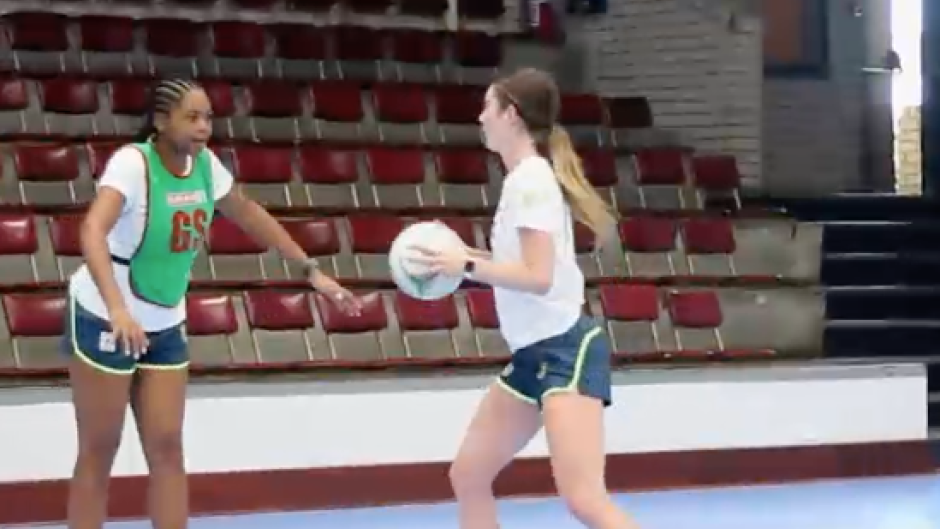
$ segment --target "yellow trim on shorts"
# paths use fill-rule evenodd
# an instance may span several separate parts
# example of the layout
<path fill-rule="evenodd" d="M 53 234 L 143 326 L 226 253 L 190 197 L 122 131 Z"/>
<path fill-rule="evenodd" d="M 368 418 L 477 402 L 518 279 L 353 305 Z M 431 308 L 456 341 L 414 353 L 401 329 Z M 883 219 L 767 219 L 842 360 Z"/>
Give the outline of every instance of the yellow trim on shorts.
<path fill-rule="evenodd" d="M 70 340 L 74 355 L 80 360 L 87 365 L 98 371 L 109 374 L 125 376 L 134 374 L 137 369 L 132 369 L 128 370 L 118 369 L 103 365 L 93 360 L 81 350 L 76 339 L 77 317 L 77 303 L 74 296 L 69 295 L 70 327 Z"/>
<path fill-rule="evenodd" d="M 550 388 L 542 393 L 541 398 L 554 394 L 578 392 L 584 366 L 587 356 L 588 349 L 593 339 L 600 335 L 601 331 L 601 327 L 595 327 L 585 334 L 580 342 L 576 356 L 575 363 L 574 372 L 569 382 L 566 386 L 558 388 Z"/>
<path fill-rule="evenodd" d="M 528 404 L 537 405 L 538 401 L 523 394 L 514 388 L 512 387 L 499 376 L 496 380 L 497 385 L 507 392 L 512 396 Z"/>
<path fill-rule="evenodd" d="M 165 371 L 174 371 L 187 369 L 190 364 L 190 360 L 182 363 L 176 364 L 166 364 L 168 365 L 156 364 L 144 363 L 138 362 L 137 367 L 140 369 L 148 370 Z"/>

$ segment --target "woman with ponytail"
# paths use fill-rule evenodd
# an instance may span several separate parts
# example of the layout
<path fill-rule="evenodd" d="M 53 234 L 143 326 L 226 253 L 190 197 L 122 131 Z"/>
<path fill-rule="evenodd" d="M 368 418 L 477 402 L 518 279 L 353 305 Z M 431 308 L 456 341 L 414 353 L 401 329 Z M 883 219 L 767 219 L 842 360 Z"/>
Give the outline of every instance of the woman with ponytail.
<path fill-rule="evenodd" d="M 574 222 L 582 222 L 594 232 L 599 242 L 613 233 L 617 217 L 584 176 L 582 165 L 565 130 L 557 124 L 561 100 L 554 80 L 544 72 L 527 68 L 489 86 L 480 119 L 487 148 L 499 154 L 507 171 L 491 234 L 492 254 L 466 247 L 439 252 L 419 247 L 420 259 L 439 273 L 464 276 L 493 286 L 501 332 L 513 353 L 512 360 L 488 391 L 470 425 L 449 474 L 460 508 L 460 529 L 497 529 L 496 504 L 491 485 L 497 475 L 544 425 L 557 489 L 571 511 L 585 526 L 596 529 L 633 529 L 637 527 L 612 501 L 606 489 L 603 412 L 611 402 L 611 348 L 600 326 L 583 312 L 585 283 L 574 250 Z"/>

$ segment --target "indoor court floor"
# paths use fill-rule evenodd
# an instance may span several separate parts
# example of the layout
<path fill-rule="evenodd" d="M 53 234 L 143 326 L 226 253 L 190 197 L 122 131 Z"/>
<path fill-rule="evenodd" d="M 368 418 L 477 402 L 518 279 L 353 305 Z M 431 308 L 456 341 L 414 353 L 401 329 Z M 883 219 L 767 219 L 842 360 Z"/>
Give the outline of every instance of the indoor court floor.
<path fill-rule="evenodd" d="M 897 478 L 818 482 L 793 485 L 742 487 L 627 494 L 617 496 L 618 502 L 634 514 L 642 529 L 940 529 L 940 475 Z M 191 524 L 191 529 L 301 529 L 324 528 L 363 529 L 456 529 L 456 510 L 453 504 L 443 504 L 289 513 L 276 513 L 198 518 Z M 500 502 L 501 529 L 578 529 L 582 527 L 567 514 L 562 503 L 557 498 L 504 500 Z M 108 529 L 149 529 L 149 523 L 135 521 L 108 523 Z"/>

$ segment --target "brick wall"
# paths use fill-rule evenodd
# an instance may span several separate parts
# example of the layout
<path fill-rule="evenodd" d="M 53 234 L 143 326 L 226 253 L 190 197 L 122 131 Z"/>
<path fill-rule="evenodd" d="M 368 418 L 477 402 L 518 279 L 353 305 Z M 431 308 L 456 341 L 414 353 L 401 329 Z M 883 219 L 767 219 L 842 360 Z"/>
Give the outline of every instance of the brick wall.
<path fill-rule="evenodd" d="M 831 78 L 824 80 L 763 79 L 760 22 L 751 20 L 736 32 L 730 31 L 719 16 L 701 11 L 692 0 L 621 0 L 610 3 L 609 15 L 586 21 L 569 21 L 575 40 L 582 42 L 590 67 L 591 86 L 608 95 L 645 95 L 651 100 L 658 125 L 681 131 L 690 144 L 700 150 L 726 152 L 736 156 L 749 184 L 786 195 L 827 193 L 856 189 L 890 172 L 890 148 L 879 154 L 882 160 L 862 162 L 862 144 L 891 145 L 889 114 L 879 113 L 878 126 L 863 132 L 866 105 L 891 101 L 887 83 L 861 75 L 861 68 L 886 50 L 888 40 L 889 0 L 866 0 L 866 16 L 856 18 L 843 2 L 829 2 Z M 888 167 L 866 181 L 861 165 Z"/>

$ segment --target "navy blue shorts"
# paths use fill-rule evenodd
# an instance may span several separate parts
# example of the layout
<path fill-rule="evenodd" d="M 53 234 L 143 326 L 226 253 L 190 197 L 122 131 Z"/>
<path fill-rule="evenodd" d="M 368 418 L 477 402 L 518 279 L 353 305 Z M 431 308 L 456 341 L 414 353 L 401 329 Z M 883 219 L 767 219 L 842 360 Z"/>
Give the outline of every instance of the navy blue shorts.
<path fill-rule="evenodd" d="M 186 340 L 181 324 L 161 331 L 147 333 L 149 345 L 146 353 L 138 359 L 124 353 L 122 345 L 115 342 L 109 322 L 93 314 L 85 309 L 70 296 L 61 348 L 66 355 L 75 356 L 87 364 L 102 372 L 125 375 L 132 374 L 138 369 L 183 369 L 189 366 L 189 357 Z"/>
<path fill-rule="evenodd" d="M 584 315 L 568 331 L 517 350 L 498 379 L 501 386 L 522 400 L 541 406 L 543 398 L 548 394 L 563 392 L 575 392 L 601 400 L 605 406 L 611 405 L 611 346 L 605 334 L 593 318 Z"/>

